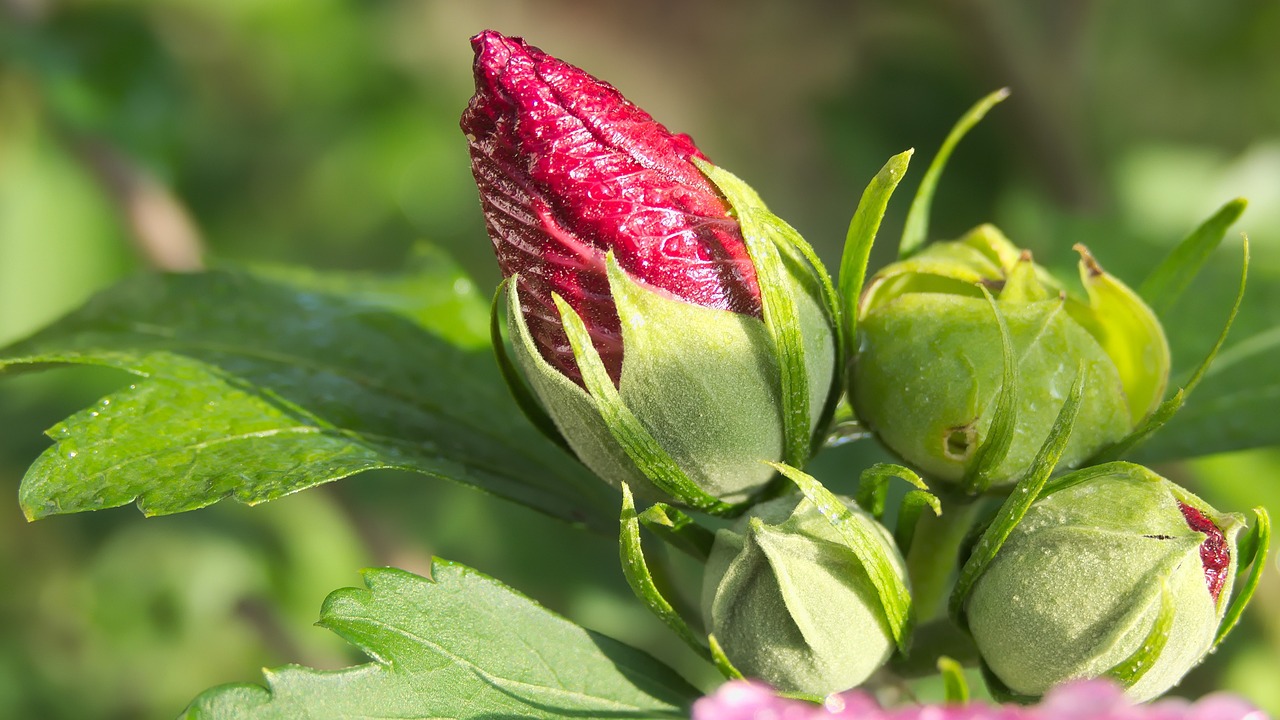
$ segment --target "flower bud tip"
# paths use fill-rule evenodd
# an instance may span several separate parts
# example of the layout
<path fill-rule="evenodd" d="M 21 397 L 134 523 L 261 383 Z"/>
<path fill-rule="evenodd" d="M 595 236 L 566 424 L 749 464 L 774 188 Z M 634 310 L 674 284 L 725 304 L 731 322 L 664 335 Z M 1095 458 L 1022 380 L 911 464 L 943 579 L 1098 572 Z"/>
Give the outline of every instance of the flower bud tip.
<path fill-rule="evenodd" d="M 1091 277 L 1095 277 L 1103 275 L 1104 271 L 1085 245 L 1081 243 L 1077 243 L 1071 248 L 1081 255 L 1081 262 L 1084 263 Z"/>

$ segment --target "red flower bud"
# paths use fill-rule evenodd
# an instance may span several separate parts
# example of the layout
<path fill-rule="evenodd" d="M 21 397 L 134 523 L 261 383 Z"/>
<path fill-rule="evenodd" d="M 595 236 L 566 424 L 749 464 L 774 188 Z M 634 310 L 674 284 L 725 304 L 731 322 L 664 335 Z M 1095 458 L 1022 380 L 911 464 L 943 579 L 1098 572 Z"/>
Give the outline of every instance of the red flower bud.
<path fill-rule="evenodd" d="M 1214 600 L 1218 601 L 1230 570 L 1231 559 L 1230 548 L 1221 529 L 1201 511 L 1183 502 L 1179 502 L 1179 507 L 1190 528 L 1205 535 L 1205 539 L 1201 544 L 1199 553 L 1209 591 Z"/>
<path fill-rule="evenodd" d="M 620 380 L 623 355 L 619 320 L 606 277 L 605 254 L 612 250 L 621 268 L 639 282 L 692 304 L 761 317 L 761 300 L 756 276 L 737 222 L 730 217 L 728 204 L 690 159 L 703 157 L 688 135 L 672 133 L 606 83 L 517 39 L 488 30 L 474 37 L 476 93 L 462 117 L 487 226 L 503 276 L 517 274 L 523 317 L 543 358 L 581 385 L 580 375 L 551 295 L 556 292 L 584 319 L 596 349 L 615 384 Z"/>

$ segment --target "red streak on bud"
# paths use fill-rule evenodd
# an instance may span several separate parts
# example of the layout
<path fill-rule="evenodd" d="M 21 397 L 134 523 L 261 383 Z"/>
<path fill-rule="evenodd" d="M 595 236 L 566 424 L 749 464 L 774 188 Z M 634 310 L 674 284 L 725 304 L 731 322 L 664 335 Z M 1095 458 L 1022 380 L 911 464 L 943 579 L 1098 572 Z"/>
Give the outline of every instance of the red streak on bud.
<path fill-rule="evenodd" d="M 1184 503 L 1179 502 L 1180 509 L 1190 528 L 1207 536 L 1200 546 L 1200 555 L 1209 592 L 1216 602 L 1220 595 L 1227 577 L 1230 563 L 1230 550 L 1220 529 L 1200 511 Z"/>
<path fill-rule="evenodd" d="M 689 158 L 703 157 L 688 136 L 673 134 L 610 85 L 517 39 L 488 30 L 474 37 L 476 93 L 462 116 L 487 227 L 503 276 L 518 274 L 523 316 L 544 359 L 581 385 L 580 376 L 551 295 L 557 292 L 582 317 L 615 385 L 620 378 L 623 353 L 618 315 L 609 291 L 604 259 L 610 249 L 629 276 L 673 297 L 698 305 L 761 317 L 758 283 L 737 223 L 729 215 L 729 206 Z"/>

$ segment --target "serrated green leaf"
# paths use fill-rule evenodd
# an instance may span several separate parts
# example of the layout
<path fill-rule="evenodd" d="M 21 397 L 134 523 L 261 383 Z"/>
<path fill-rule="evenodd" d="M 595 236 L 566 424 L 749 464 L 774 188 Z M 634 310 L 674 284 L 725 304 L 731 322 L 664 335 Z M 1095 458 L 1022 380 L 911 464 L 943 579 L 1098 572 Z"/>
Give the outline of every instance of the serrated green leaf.
<path fill-rule="evenodd" d="M 681 718 L 698 691 L 647 654 L 572 624 L 498 582 L 464 566 L 435 559 L 430 580 L 391 568 L 365 570 L 366 589 L 337 590 L 325 601 L 319 624 L 358 646 L 375 661 L 356 667 L 327 672 L 292 665 L 264 672 L 267 687 L 242 684 L 214 688 L 199 696 L 182 716 L 188 720 L 238 720 L 359 718 L 485 718 L 508 717 L 553 718 L 566 717 Z"/>
<path fill-rule="evenodd" d="M 905 174 L 914 149 L 910 149 L 890 158 L 865 189 L 848 227 L 839 270 L 839 296 L 843 302 L 844 335 L 847 339 L 846 350 L 852 354 L 856 336 L 856 323 L 858 311 L 858 301 L 865 279 L 869 256 L 885 213 L 889 199 Z M 838 367 L 842 372 L 852 358 L 841 357 Z"/>
<path fill-rule="evenodd" d="M 1151 272 L 1139 287 L 1139 293 L 1158 316 L 1165 316 L 1222 241 L 1227 231 L 1241 216 L 1247 205 L 1245 198 L 1237 198 L 1227 203 L 1175 247 Z"/>
<path fill-rule="evenodd" d="M 994 559 L 1006 540 L 1042 492 L 1067 444 L 1084 395 L 1085 374 L 1083 364 L 1077 370 L 1076 380 L 1051 429 L 1026 475 L 1018 483 L 1002 505 L 963 566 L 950 598 L 949 609 L 952 618 L 958 625 L 965 626 L 963 615 L 964 605 L 973 586 Z"/>
<path fill-rule="evenodd" d="M 191 510 L 231 497 L 253 504 L 370 469 L 395 468 L 455 480 L 605 532 L 613 526 L 612 492 L 573 460 L 538 436 L 512 405 L 485 347 L 485 328 L 459 324 L 456 318 L 483 311 L 484 302 L 456 270 L 438 267 L 413 282 L 395 279 L 381 289 L 372 277 L 330 283 L 351 294 L 310 289 L 328 284 L 314 278 L 293 284 L 232 270 L 186 275 L 146 275 L 127 280 L 35 336 L 0 351 L 0 372 L 19 372 L 69 363 L 114 366 L 141 378 L 48 431 L 55 442 L 28 470 L 19 495 L 28 518 L 112 507 L 134 502 L 149 516 Z M 458 340 L 477 349 L 458 348 Z"/>
<path fill-rule="evenodd" d="M 322 271 L 299 265 L 255 265 L 248 267 L 229 266 L 218 269 L 245 272 L 296 290 L 338 296 L 354 304 L 373 310 L 389 310 L 409 318 L 438 337 L 458 347 L 470 350 L 482 350 L 488 347 L 486 306 L 479 289 L 444 250 L 428 244 L 419 244 L 412 249 L 402 271 L 393 274 L 355 271 Z"/>
<path fill-rule="evenodd" d="M 929 216 L 933 195 L 942 172 L 954 148 L 973 126 L 982 119 L 991 108 L 1009 96 L 1009 88 L 1003 88 L 984 97 L 964 114 L 948 134 L 925 174 L 910 207 L 905 223 L 899 251 L 899 258 L 907 258 L 927 242 Z"/>

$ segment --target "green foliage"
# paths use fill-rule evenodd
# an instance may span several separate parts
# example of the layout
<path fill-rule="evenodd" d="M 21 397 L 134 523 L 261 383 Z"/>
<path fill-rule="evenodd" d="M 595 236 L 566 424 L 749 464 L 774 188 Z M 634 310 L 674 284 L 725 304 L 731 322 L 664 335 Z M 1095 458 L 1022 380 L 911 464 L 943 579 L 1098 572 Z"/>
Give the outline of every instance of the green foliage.
<path fill-rule="evenodd" d="M 373 663 L 337 671 L 320 671 L 294 666 L 265 671 L 268 687 L 235 685 L 212 689 L 195 700 L 183 717 L 188 720 L 382 717 L 419 718 L 565 717 L 576 716 L 643 718 L 679 717 L 699 692 L 648 655 L 570 623 L 496 581 L 464 566 L 436 559 L 430 580 L 394 569 L 365 570 L 366 589 L 340 589 L 326 599 L 318 624 L 352 642 L 374 658 Z"/>
<path fill-rule="evenodd" d="M 567 455 L 550 445 L 515 410 L 485 350 L 466 351 L 485 342 L 484 304 L 457 270 L 437 257 L 416 275 L 382 284 L 373 279 L 329 277 L 290 282 L 237 271 L 136 277 L 102 294 L 64 320 L 0 353 L 0 367 L 10 372 L 70 363 L 106 365 L 138 374 L 142 379 L 50 429 L 55 444 L 36 461 L 24 479 L 20 500 L 29 518 L 117 506 L 136 500 L 143 513 L 158 515 L 204 507 L 228 496 L 252 504 L 370 469 L 400 468 L 470 484 L 568 520 L 603 528 L 613 514 L 611 493 Z"/>
<path fill-rule="evenodd" d="M 977 221 L 994 220 L 1049 265 L 1074 242 L 1088 242 L 1127 281 L 1139 281 L 1172 244 L 1229 197 L 1250 197 L 1242 226 L 1256 241 L 1250 287 L 1231 337 L 1188 404 L 1132 456 L 1148 463 L 1278 444 L 1274 407 L 1280 392 L 1280 294 L 1277 114 L 1280 110 L 1280 68 L 1274 48 L 1280 13 L 1265 2 L 1223 8 L 1210 15 L 1185 2 L 1156 15 L 1122 3 L 1063 8 L 969 3 L 940 14 L 882 1 L 851 9 L 800 3 L 781 13 L 708 13 L 667 24 L 656 7 L 618 5 L 584 17 L 575 3 L 547 2 L 534 13 L 397 1 L 371 3 L 173 1 L 0 3 L 0 343 L 39 328 L 137 264 L 125 204 L 93 173 L 81 140 L 101 139 L 151 174 L 191 212 L 211 256 L 333 267 L 394 268 L 418 236 L 445 244 L 486 288 L 494 275 L 456 122 L 469 90 L 465 36 L 484 26 L 510 28 L 610 78 L 752 183 L 830 259 L 868 175 L 893 151 L 936 145 L 959 109 L 990 87 L 1013 85 L 1012 101 L 969 135 L 934 200 L 928 239 L 952 237 Z M 274 633 L 245 624 L 228 589 L 249 587 L 258 601 L 281 608 L 306 605 L 359 564 L 413 558 L 427 544 L 509 580 L 593 627 L 609 627 L 662 654 L 679 640 L 644 627 L 609 589 L 626 592 L 616 567 L 551 588 L 573 539 L 552 547 L 545 524 L 477 494 L 409 477 L 349 483 L 247 512 L 233 503 L 181 519 L 142 521 L 129 512 L 98 513 L 27 525 L 13 504 L 0 517 L 0 571 L 23 580 L 0 594 L 0 716 L 91 719 L 166 716 L 199 685 L 289 658 L 329 667 L 304 648 L 262 650 Z M 498 444 L 484 460 L 531 475 L 522 493 L 538 495 L 543 474 L 560 475 L 601 531 L 610 534 L 617 500 L 520 423 L 490 367 L 481 305 L 466 293 L 441 306 L 454 285 L 278 270 L 254 281 L 342 307 L 340 329 L 361 325 L 351 313 L 411 316 L 469 369 L 464 387 L 484 386 L 494 404 L 479 422 L 511 444 L 529 442 L 555 471 L 517 462 Z M 198 435 L 178 383 L 184 371 L 210 389 L 229 388 L 247 417 L 294 421 L 287 408 L 246 390 L 211 354 L 165 359 L 122 346 L 76 359 L 132 370 L 164 359 L 166 369 L 111 397 L 113 405 L 151 397 L 154 417 L 132 417 L 120 437 L 99 428 L 96 438 L 163 446 L 162 421 Z M 112 373 L 78 370 L 33 374 L 0 385 L 0 487 L 15 495 L 20 475 L 45 445 L 38 431 L 83 403 Z M 1280 608 L 1272 563 L 1240 632 L 1181 686 L 1188 697 L 1227 686 L 1279 714 Z M 1205 269 L 1169 311 L 1176 381 L 1189 377 L 1219 335 L 1240 275 L 1231 252 L 1193 254 Z M 1280 506 L 1274 486 L 1280 455 L 1266 450 L 1179 464 L 1178 475 L 1224 507 Z M 80 483 L 86 508 L 128 501 L 129 486 L 109 487 L 108 478 L 163 491 L 160 455 Z M 164 584 L 195 607 L 178 634 L 136 581 L 153 553 L 165 556 Z M 885 454 L 863 441 L 824 454 L 807 470 L 834 488 Z M 371 554 L 314 512 L 313 500 L 353 524 L 374 525 Z M 334 640 L 285 612 L 279 620 L 295 642 Z M 254 437 L 219 457 L 257 462 L 272 446 Z M 300 500 L 299 519 L 271 534 L 259 527 Z M 441 456 L 414 464 L 488 476 Z M 258 465 L 211 469 L 211 492 L 220 480 Z M 323 571 L 307 583 L 279 579 L 300 567 Z M 198 549 L 227 543 L 252 564 Z M 387 447 L 360 450 L 374 467 L 388 460 Z M 855 299 L 861 283 L 842 271 L 842 295 Z M 382 369 L 398 353 L 361 348 Z M 278 309 L 256 307 L 251 320 L 267 326 Z M 634 62 L 654 46 L 673 50 L 654 62 Z M 895 249 L 884 243 L 869 261 L 872 272 Z M 680 43 L 692 31 L 727 42 Z M 56 355 L 73 345 L 44 333 Z M 226 604 L 211 612 L 206 582 Z M 303 547 L 311 554 L 304 563 L 280 547 Z M 339 400 L 306 411 L 342 413 Z M 331 319 L 307 307 L 314 329 Z M 889 213 L 884 232 L 893 236 L 900 219 Z M 100 422 L 75 418 L 77 435 Z"/>

